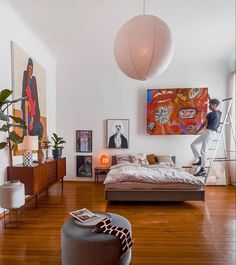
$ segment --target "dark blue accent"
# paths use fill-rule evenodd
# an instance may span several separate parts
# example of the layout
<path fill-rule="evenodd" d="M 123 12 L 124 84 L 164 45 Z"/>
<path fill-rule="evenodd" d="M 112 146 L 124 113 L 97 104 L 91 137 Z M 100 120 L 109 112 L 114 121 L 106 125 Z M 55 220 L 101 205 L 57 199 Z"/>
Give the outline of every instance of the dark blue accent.
<path fill-rule="evenodd" d="M 215 131 L 217 131 L 218 128 L 220 124 L 221 116 L 222 115 L 221 111 L 217 110 L 218 111 L 213 111 L 209 113 L 208 112 L 207 119 L 207 129 Z"/>
<path fill-rule="evenodd" d="M 151 103 L 152 99 L 152 91 L 148 90 L 147 91 L 147 103 Z"/>

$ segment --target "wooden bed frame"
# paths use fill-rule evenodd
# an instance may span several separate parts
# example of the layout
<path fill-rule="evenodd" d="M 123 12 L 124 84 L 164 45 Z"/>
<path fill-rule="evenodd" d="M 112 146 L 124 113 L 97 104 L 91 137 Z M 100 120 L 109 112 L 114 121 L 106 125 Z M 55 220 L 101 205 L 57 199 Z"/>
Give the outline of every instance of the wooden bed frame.
<path fill-rule="evenodd" d="M 105 199 L 109 201 L 205 201 L 205 191 L 204 189 L 194 190 L 121 190 L 117 190 L 106 188 L 105 189 Z M 112 155 L 112 165 L 116 165 L 116 157 Z M 172 157 L 173 162 L 175 163 L 175 157 Z"/>

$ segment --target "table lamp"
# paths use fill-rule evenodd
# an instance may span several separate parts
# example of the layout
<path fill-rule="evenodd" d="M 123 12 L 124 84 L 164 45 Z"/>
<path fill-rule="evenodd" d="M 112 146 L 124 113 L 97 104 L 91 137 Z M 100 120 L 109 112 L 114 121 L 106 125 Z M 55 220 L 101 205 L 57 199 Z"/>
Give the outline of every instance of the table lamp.
<path fill-rule="evenodd" d="M 103 155 L 102 153 L 99 157 L 99 162 L 100 166 L 105 167 L 109 165 L 109 159 L 108 155 L 103 153 Z"/>
<path fill-rule="evenodd" d="M 36 151 L 38 150 L 38 136 L 24 136 L 24 139 L 22 143 L 20 144 L 18 144 L 18 150 L 24 150 L 24 156 L 23 160 L 24 166 L 31 167 L 33 163 L 33 157 L 32 152 L 33 150 Z"/>

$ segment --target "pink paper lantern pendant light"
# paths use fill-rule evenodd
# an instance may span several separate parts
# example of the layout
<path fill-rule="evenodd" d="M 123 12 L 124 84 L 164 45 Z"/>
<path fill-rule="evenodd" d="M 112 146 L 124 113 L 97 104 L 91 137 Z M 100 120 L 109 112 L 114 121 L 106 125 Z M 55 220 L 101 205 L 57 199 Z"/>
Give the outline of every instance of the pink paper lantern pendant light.
<path fill-rule="evenodd" d="M 152 15 L 141 15 L 134 17 L 122 26 L 116 37 L 114 47 L 115 59 L 121 71 L 129 77 L 138 80 L 145 80 L 164 72 L 172 59 L 173 51 L 172 39 L 170 30 L 166 23 L 157 17 Z"/>

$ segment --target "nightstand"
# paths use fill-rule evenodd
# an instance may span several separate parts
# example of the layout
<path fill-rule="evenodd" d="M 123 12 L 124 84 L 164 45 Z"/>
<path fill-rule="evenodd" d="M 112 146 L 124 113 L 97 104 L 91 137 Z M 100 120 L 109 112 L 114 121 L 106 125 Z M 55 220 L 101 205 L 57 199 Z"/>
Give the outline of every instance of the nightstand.
<path fill-rule="evenodd" d="M 96 167 L 94 168 L 95 174 L 95 184 L 98 184 L 98 179 L 99 175 L 104 175 L 106 176 L 110 169 L 110 167 Z"/>

